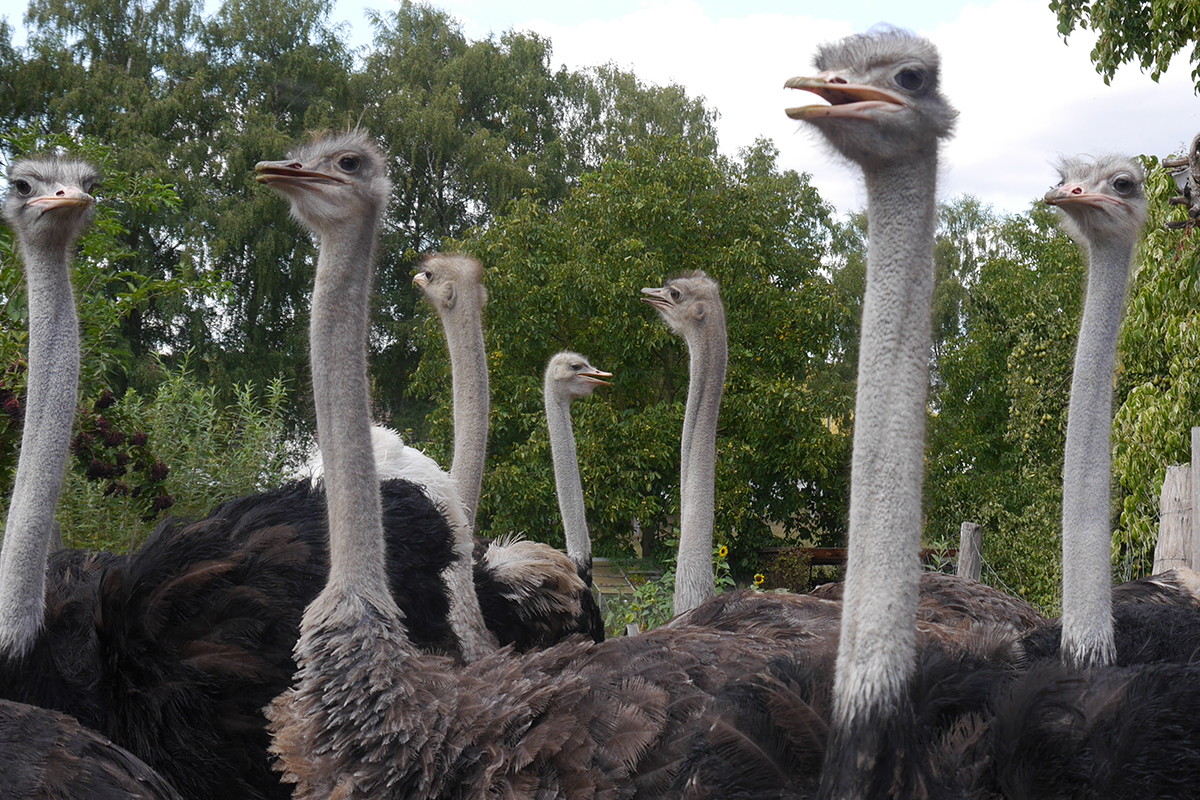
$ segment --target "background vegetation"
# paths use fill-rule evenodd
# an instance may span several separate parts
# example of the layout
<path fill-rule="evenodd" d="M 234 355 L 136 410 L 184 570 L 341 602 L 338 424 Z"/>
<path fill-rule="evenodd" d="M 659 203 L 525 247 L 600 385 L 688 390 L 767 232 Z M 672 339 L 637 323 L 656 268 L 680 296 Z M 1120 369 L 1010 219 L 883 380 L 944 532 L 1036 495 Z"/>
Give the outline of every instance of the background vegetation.
<path fill-rule="evenodd" d="M 713 110 L 678 86 L 653 86 L 612 65 L 552 71 L 550 41 L 517 31 L 472 42 L 446 12 L 406 2 L 374 19 L 373 43 L 356 53 L 329 21 L 329 0 L 226 0 L 207 18 L 193 0 L 31 0 L 25 17 L 26 45 L 15 47 L 12 26 L 0 23 L 0 161 L 43 150 L 71 151 L 95 161 L 107 175 L 97 223 L 81 243 L 74 275 L 85 335 L 80 427 L 60 517 L 68 544 L 129 549 L 166 513 L 199 515 L 217 501 L 283 481 L 307 446 L 311 425 L 305 331 L 315 249 L 276 196 L 253 183 L 254 162 L 278 158 L 312 131 L 362 124 L 388 149 L 397 186 L 384 226 L 372 343 L 375 416 L 447 464 L 451 447 L 448 367 L 439 329 L 410 284 L 415 257 L 438 247 L 467 250 L 485 262 L 490 299 L 485 318 L 492 385 L 491 439 L 480 525 L 483 533 L 519 532 L 561 545 L 539 392 L 544 362 L 556 350 L 574 348 L 616 375 L 613 388 L 575 405 L 576 432 L 596 549 L 599 555 L 653 557 L 667 572 L 678 505 L 679 432 L 686 395 L 687 352 L 637 297 L 673 273 L 700 268 L 719 279 L 730 325 L 730 364 L 719 439 L 717 538 L 728 551 L 720 558 L 741 581 L 789 571 L 759 555 L 765 545 L 843 543 L 859 311 L 865 256 L 865 219 L 835 217 L 804 175 L 780 169 L 773 146 L 762 141 L 731 158 L 718 153 Z M 1044 207 L 1001 218 L 975 198 L 962 197 L 943 205 L 938 237 L 926 492 L 927 544 L 951 545 L 964 518 L 985 524 L 985 578 L 1052 611 L 1057 604 L 1061 451 L 1084 264 Z M 1152 216 L 1122 335 L 1114 446 L 1114 575 L 1123 581 L 1148 569 L 1164 466 L 1188 459 L 1188 430 L 1200 411 L 1197 249 L 1189 231 L 1164 231 L 1170 183 L 1149 161 Z M 26 322 L 22 276 L 9 232 L 0 227 L 0 492 L 8 492 L 19 440 Z M 1134 57 L 1165 65 L 1172 43 L 1152 36 L 1096 54 L 1101 70 Z M 1065 35 L 1076 25 L 1104 26 L 1115 12 L 1100 4 L 1056 3 Z"/>

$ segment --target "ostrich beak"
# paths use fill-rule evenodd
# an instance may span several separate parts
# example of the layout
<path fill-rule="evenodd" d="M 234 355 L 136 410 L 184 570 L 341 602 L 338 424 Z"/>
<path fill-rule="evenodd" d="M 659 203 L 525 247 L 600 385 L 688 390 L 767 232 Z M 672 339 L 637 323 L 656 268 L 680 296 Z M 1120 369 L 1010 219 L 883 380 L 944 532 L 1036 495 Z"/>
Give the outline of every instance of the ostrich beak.
<path fill-rule="evenodd" d="M 665 309 L 669 308 L 674 304 L 669 300 L 666 287 L 659 287 L 657 288 L 642 288 L 640 292 L 649 296 L 640 298 L 642 302 L 646 303 L 658 309 Z"/>
<path fill-rule="evenodd" d="M 429 282 L 426 272 L 422 271 L 414 275 L 412 279 L 412 283 L 419 288 L 424 288 Z"/>
<path fill-rule="evenodd" d="M 295 162 L 281 161 L 267 162 L 257 162 L 255 167 L 256 181 L 267 185 L 282 184 L 299 186 L 317 184 L 345 184 L 350 182 L 337 176 L 320 172 L 304 169 L 302 164 Z"/>
<path fill-rule="evenodd" d="M 786 109 L 787 114 L 791 119 L 804 120 L 835 117 L 869 119 L 869 111 L 898 111 L 910 105 L 902 96 L 873 86 L 850 83 L 832 73 L 824 73 L 813 77 L 794 77 L 785 82 L 785 87 L 811 92 L 828 101 L 830 105 L 811 105 Z"/>
<path fill-rule="evenodd" d="M 611 386 L 611 383 L 605 379 L 613 377 L 614 374 L 596 369 L 591 370 L 577 373 L 579 377 L 586 379 L 589 383 L 601 386 Z"/>
<path fill-rule="evenodd" d="M 1045 203 L 1052 206 L 1079 205 L 1101 208 L 1107 205 L 1121 205 L 1122 201 L 1118 198 L 1105 194 L 1090 192 L 1080 185 L 1075 183 L 1066 183 L 1048 190 L 1044 198 Z"/>
<path fill-rule="evenodd" d="M 39 208 L 43 213 L 60 208 L 86 208 L 94 204 L 94 197 L 75 186 L 67 186 L 59 189 L 55 194 L 43 195 L 28 201 L 27 206 Z"/>

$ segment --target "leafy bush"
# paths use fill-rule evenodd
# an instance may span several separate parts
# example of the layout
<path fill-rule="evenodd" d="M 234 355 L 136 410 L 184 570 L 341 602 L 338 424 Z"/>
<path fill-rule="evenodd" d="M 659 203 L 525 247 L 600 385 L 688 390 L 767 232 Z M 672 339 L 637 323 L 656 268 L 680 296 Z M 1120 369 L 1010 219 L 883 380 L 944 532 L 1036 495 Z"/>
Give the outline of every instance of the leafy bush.
<path fill-rule="evenodd" d="M 170 508 L 172 515 L 199 517 L 220 501 L 269 488 L 287 478 L 289 458 L 285 435 L 285 389 L 280 381 L 271 381 L 261 393 L 251 385 L 236 386 L 234 402 L 222 406 L 214 388 L 199 385 L 185 365 L 166 374 L 154 394 L 146 398 L 132 390 L 116 402 L 106 399 L 85 404 L 57 513 L 66 546 L 119 551 L 133 550 Z M 7 514 L 7 497 L 0 513 Z"/>
<path fill-rule="evenodd" d="M 660 577 L 647 580 L 637 587 L 632 594 L 620 596 L 608 602 L 605 609 L 605 628 L 608 636 L 624 635 L 628 625 L 635 624 L 643 631 L 658 627 L 666 623 L 674 616 L 673 603 L 676 557 L 672 555 L 663 566 L 663 571 Z M 717 595 L 736 587 L 728 562 L 729 548 L 723 544 L 713 548 L 714 573 Z M 677 539 L 669 542 L 672 550 L 677 551 Z"/>
<path fill-rule="evenodd" d="M 764 589 L 784 589 L 792 592 L 803 593 L 811 590 L 810 582 L 811 558 L 806 551 L 800 548 L 785 548 L 771 555 L 762 566 L 762 571 L 755 578 L 756 587 Z"/>

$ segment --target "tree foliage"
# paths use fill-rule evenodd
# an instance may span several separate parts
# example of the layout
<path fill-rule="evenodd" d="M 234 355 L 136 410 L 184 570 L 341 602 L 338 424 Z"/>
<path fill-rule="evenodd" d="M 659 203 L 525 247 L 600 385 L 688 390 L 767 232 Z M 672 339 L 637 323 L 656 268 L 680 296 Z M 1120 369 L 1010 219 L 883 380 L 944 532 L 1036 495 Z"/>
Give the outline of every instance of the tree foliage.
<path fill-rule="evenodd" d="M 1200 6 L 1195 0 L 1151 0 L 1145 3 L 1138 0 L 1051 0 L 1050 7 L 1057 15 L 1060 34 L 1066 37 L 1077 28 L 1095 30 L 1099 38 L 1090 56 L 1098 71 L 1108 83 L 1119 67 L 1127 63 L 1136 63 L 1156 81 L 1167 69 L 1173 57 L 1190 46 L 1189 61 L 1193 66 L 1192 75 L 1200 92 Z"/>
<path fill-rule="evenodd" d="M 1060 539 L 1061 472 L 1071 368 L 1082 297 L 1083 265 L 1077 246 L 1058 230 L 1053 214 L 1043 206 L 1033 206 L 1027 213 L 998 220 L 971 200 L 944 207 L 937 249 L 943 284 L 949 282 L 951 291 L 938 289 L 940 295 L 954 297 L 963 285 L 967 289 L 952 325 L 944 326 L 935 364 L 926 476 L 927 538 L 932 542 L 957 542 L 960 523 L 970 521 L 985 525 L 984 556 L 995 581 L 1047 609 L 1056 607 L 1061 570 Z"/>
<path fill-rule="evenodd" d="M 1150 573 L 1158 530 L 1159 497 L 1167 466 L 1191 461 L 1191 428 L 1200 423 L 1200 376 L 1195 368 L 1200 359 L 1200 253 L 1195 230 L 1166 230 L 1162 223 L 1179 215 L 1167 202 L 1176 192 L 1173 180 L 1161 169 L 1150 169 L 1147 190 L 1151 211 L 1146 236 L 1139 249 L 1138 271 L 1131 285 L 1129 307 L 1121 334 L 1114 435 L 1114 483 L 1118 486 L 1119 524 L 1112 547 L 1121 578 L 1128 579 Z"/>
<path fill-rule="evenodd" d="M 484 260 L 489 290 L 487 324 L 493 407 L 481 526 L 493 532 L 516 530 L 548 542 L 562 542 L 541 399 L 541 374 L 551 354 L 566 348 L 584 352 L 597 366 L 615 373 L 614 389 L 574 404 L 574 418 L 589 518 L 598 552 L 614 555 L 638 546 L 647 555 L 661 555 L 678 515 L 679 440 L 688 382 L 686 348 L 639 299 L 641 287 L 658 286 L 672 274 L 702 269 L 719 281 L 728 324 L 730 361 L 718 435 L 717 529 L 740 559 L 749 560 L 757 547 L 774 542 L 767 523 L 778 523 L 792 535 L 837 536 L 845 509 L 850 387 L 832 367 L 833 331 L 848 311 L 821 273 L 821 258 L 830 225 L 829 211 L 803 175 L 778 170 L 773 146 L 761 141 L 735 164 L 675 138 L 658 137 L 630 148 L 628 157 L 582 177 L 580 186 L 556 209 L 529 197 L 460 244 Z M 448 391 L 448 365 L 430 349 L 418 377 L 445 396 Z M 448 430 L 448 403 L 442 402 L 431 429 Z M 425 336 L 440 339 L 436 320 L 429 321 Z M 449 437 L 441 438 L 438 450 L 448 454 Z"/>
<path fill-rule="evenodd" d="M 371 345 L 375 414 L 447 461 L 450 451 L 448 374 L 439 326 L 417 304 L 409 273 L 417 254 L 453 245 L 483 259 L 491 292 L 487 337 L 493 389 L 492 435 L 481 520 L 486 528 L 561 542 L 540 394 L 544 363 L 557 349 L 575 348 L 616 374 L 616 386 L 575 406 L 581 466 L 599 553 L 666 552 L 678 514 L 679 433 L 688 381 L 686 349 L 638 299 L 640 290 L 682 270 L 703 269 L 719 279 L 730 323 L 730 366 L 719 434 L 718 529 L 739 572 L 754 566 L 753 550 L 779 538 L 837 544 L 844 534 L 852 403 L 865 264 L 865 215 L 834 220 L 805 176 L 779 169 L 775 149 L 762 141 L 731 160 L 718 154 L 714 110 L 676 85 L 653 86 L 611 64 L 554 71 L 550 40 L 515 30 L 472 41 L 446 11 L 406 1 L 374 17 L 374 40 L 356 52 L 330 19 L 332 0 L 225 0 L 206 9 L 194 0 L 30 0 L 24 45 L 15 45 L 12 24 L 0 20 L 0 161 L 35 150 L 67 150 L 94 160 L 108 176 L 95 227 L 81 240 L 74 281 L 84 327 L 83 428 L 106 440 L 147 425 L 147 444 L 78 450 L 69 495 L 118 507 L 137 532 L 168 495 L 184 513 L 282 473 L 283 442 L 301 442 L 310 423 L 306 323 L 316 249 L 280 199 L 252 180 L 256 161 L 279 158 L 310 132 L 362 124 L 378 138 L 392 160 L 397 190 L 384 218 Z M 1043 207 L 1003 218 L 970 197 L 944 204 L 938 233 L 925 508 L 928 544 L 953 542 L 963 519 L 984 523 L 989 579 L 1053 610 L 1057 602 L 1062 439 L 1083 280 L 1081 256 Z M 1162 469 L 1187 457 L 1187 431 L 1200 408 L 1195 382 L 1197 262 L 1193 233 L 1161 230 L 1170 188 L 1162 174 L 1151 173 L 1152 216 L 1122 335 L 1114 445 L 1116 575 L 1137 576 L 1147 568 Z M 1089 26 L 1101 34 L 1094 60 L 1106 77 L 1129 59 L 1158 74 L 1195 36 L 1197 4 L 1131 6 L 1124 0 L 1055 0 L 1062 33 Z M 15 457 L 23 388 L 24 292 L 10 234 L 0 231 L 0 485 L 7 486 Z M 157 476 L 87 478 L 109 449 Z M 229 485 L 213 479 L 218 469 L 240 477 Z M 169 421 L 167 404 L 194 422 Z"/>

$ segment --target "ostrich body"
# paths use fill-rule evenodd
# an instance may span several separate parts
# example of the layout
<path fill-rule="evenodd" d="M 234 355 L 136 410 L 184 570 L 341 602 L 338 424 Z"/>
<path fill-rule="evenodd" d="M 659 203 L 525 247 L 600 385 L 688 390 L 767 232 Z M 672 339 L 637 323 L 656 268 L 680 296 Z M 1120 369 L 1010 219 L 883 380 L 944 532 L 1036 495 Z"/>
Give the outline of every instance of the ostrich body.
<path fill-rule="evenodd" d="M 147 800 L 178 800 L 179 796 L 163 778 L 134 755 L 81 725 L 69 716 L 42 708 L 0 700 L 0 795 L 9 800 Z"/>
<path fill-rule="evenodd" d="M 938 91 L 939 57 L 929 42 L 898 32 L 854 36 L 820 49 L 815 60 L 818 76 L 789 79 L 786 86 L 815 92 L 830 104 L 790 109 L 788 115 L 814 125 L 841 155 L 863 167 L 868 196 L 868 253 L 853 443 L 847 575 L 835 682 L 834 711 L 822 791 L 826 797 L 859 797 L 880 795 L 879 785 L 895 776 L 882 774 L 890 739 L 904 723 L 916 662 L 915 617 L 918 604 L 919 550 L 928 361 L 930 344 L 938 142 L 950 134 L 956 113 Z"/>
<path fill-rule="evenodd" d="M 473 580 L 476 597 L 471 597 L 469 587 L 454 589 L 479 606 L 489 637 L 494 635 L 501 645 L 513 644 L 520 651 L 547 646 L 575 633 L 583 633 L 600 642 L 604 633 L 599 608 L 590 590 L 590 547 L 585 524 L 582 530 L 589 566 L 586 574 L 578 572 L 579 558 L 567 558 L 547 544 L 523 540 L 475 541 L 473 551 Z M 413 281 L 441 319 L 450 356 L 454 397 L 455 455 L 450 477 L 462 489 L 472 489 L 477 502 L 484 469 L 489 408 L 487 363 L 483 344 L 482 312 L 487 296 L 481 263 L 462 254 L 432 254 L 421 260 Z M 470 547 L 469 525 L 458 542 L 460 548 Z M 573 545 L 582 552 L 578 536 L 568 538 L 568 552 Z M 470 508 L 469 518 L 475 520 L 475 507 Z"/>
<path fill-rule="evenodd" d="M 592 586 L 592 551 L 570 411 L 571 401 L 589 396 L 596 387 L 609 385 L 605 379 L 613 375 L 593 367 L 584 356 L 572 352 L 560 352 L 550 359 L 544 377 L 544 401 L 559 507 L 563 522 L 567 553 L 578 573 L 588 587 Z"/>
<path fill-rule="evenodd" d="M 1079 667 L 1111 665 L 1114 655 L 1111 603 L 1112 599 L 1110 505 L 1112 388 L 1117 338 L 1134 249 L 1147 212 L 1143 190 L 1144 174 L 1139 164 L 1129 158 L 1110 156 L 1091 162 L 1080 159 L 1067 160 L 1060 166 L 1061 183 L 1046 194 L 1045 201 L 1060 208 L 1064 227 L 1087 248 L 1089 265 L 1087 289 L 1073 372 L 1064 457 L 1063 480 L 1063 617 L 1062 657 L 1066 663 Z"/>
<path fill-rule="evenodd" d="M 805 635 L 782 627 L 737 635 L 684 626 L 597 644 L 576 639 L 524 655 L 502 650 L 465 665 L 419 652 L 410 642 L 404 615 L 391 600 L 381 568 L 383 533 L 378 517 L 379 491 L 370 444 L 365 355 L 372 249 L 364 221 L 373 222 L 385 199 L 384 160 L 363 137 L 313 143 L 286 160 L 257 167 L 291 197 L 294 211 L 321 240 L 311 331 L 318 433 L 325 459 L 332 545 L 328 584 L 305 612 L 296 653 L 299 666 L 292 689 L 276 700 L 268 711 L 285 780 L 297 783 L 297 798 L 449 797 L 661 796 L 684 753 L 708 697 L 734 674 L 760 668 Z M 354 172 L 338 166 L 353 153 Z"/>
<path fill-rule="evenodd" d="M 643 301 L 655 307 L 672 330 L 686 340 L 689 353 L 689 387 L 681 441 L 681 486 L 679 546 L 673 604 L 675 614 L 686 612 L 715 597 L 715 582 L 712 561 L 717 423 L 727 364 L 727 343 L 724 311 L 716 282 L 702 272 L 669 280 L 662 288 L 643 288 Z"/>

